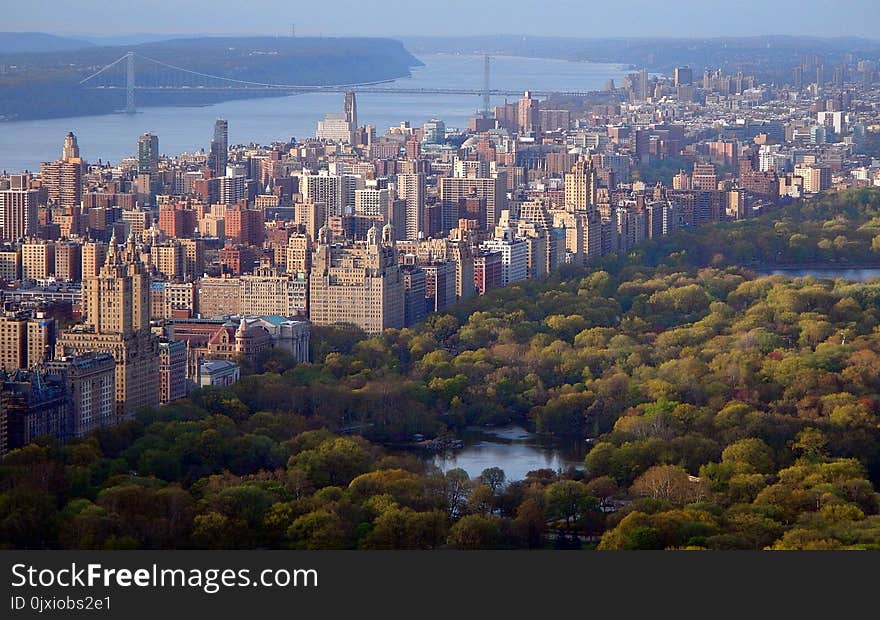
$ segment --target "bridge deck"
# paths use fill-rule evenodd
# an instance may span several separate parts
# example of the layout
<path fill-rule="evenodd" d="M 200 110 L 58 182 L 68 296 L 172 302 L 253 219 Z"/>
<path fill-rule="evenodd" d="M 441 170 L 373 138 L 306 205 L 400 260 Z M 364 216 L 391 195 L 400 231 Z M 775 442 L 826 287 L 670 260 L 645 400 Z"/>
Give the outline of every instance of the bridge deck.
<path fill-rule="evenodd" d="M 382 94 L 453 95 L 465 95 L 482 96 L 487 93 L 483 90 L 472 89 L 388 88 L 344 86 L 284 87 L 206 86 L 178 87 L 148 86 L 135 86 L 133 90 L 142 91 L 215 91 L 228 92 L 232 91 L 245 92 L 275 92 L 282 94 L 326 92 L 342 92 L 351 91 L 359 93 Z M 567 96 L 588 96 L 591 91 L 544 91 L 528 90 L 533 96 L 548 96 L 552 94 Z M 522 96 L 525 90 L 500 90 L 494 89 L 487 92 L 491 96 Z M 126 86 L 96 86 L 83 88 L 90 90 L 126 90 Z"/>

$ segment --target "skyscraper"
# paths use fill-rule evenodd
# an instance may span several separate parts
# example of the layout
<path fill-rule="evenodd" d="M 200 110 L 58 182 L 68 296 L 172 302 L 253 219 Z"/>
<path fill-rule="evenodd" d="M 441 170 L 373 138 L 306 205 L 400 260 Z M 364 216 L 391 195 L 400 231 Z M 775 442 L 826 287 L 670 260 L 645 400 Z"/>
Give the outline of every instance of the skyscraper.
<path fill-rule="evenodd" d="M 418 239 L 419 233 L 426 231 L 425 212 L 425 200 L 426 196 L 425 175 L 421 173 L 399 174 L 397 178 L 397 196 L 406 202 L 405 213 L 405 238 L 409 240 Z"/>
<path fill-rule="evenodd" d="M 386 224 L 381 233 L 375 225 L 368 233 L 366 242 L 357 242 L 353 245 L 334 244 L 328 227 L 323 227 L 319 233 L 318 246 L 313 255 L 309 289 L 309 308 L 311 321 L 316 325 L 329 325 L 337 323 L 352 323 L 373 334 L 379 333 L 386 328 L 401 328 L 404 324 L 404 281 L 398 262 L 392 227 Z"/>
<path fill-rule="evenodd" d="M 442 231 L 446 231 L 457 226 L 461 198 L 474 197 L 484 199 L 486 206 L 486 226 L 491 231 L 498 221 L 501 213 L 507 207 L 506 184 L 506 173 L 501 172 L 494 178 L 469 178 L 440 177 L 438 186 L 442 211 L 441 224 Z"/>
<path fill-rule="evenodd" d="M 209 166 L 213 173 L 213 177 L 226 175 L 226 168 L 228 160 L 228 124 L 226 120 L 222 119 L 218 119 L 215 123 L 214 130 L 214 136 L 210 146 L 209 162 Z"/>
<path fill-rule="evenodd" d="M 0 191 L 0 241 L 16 241 L 36 234 L 38 226 L 38 190 L 20 189 L 9 189 Z"/>
<path fill-rule="evenodd" d="M 66 161 L 80 158 L 80 154 L 76 136 L 70 131 L 65 138 L 62 153 L 61 160 Z"/>
<path fill-rule="evenodd" d="M 317 140 L 324 140 L 334 142 L 340 142 L 344 144 L 352 144 L 354 135 L 353 126 L 346 118 L 346 114 L 328 113 L 323 120 L 318 121 L 316 133 Z"/>
<path fill-rule="evenodd" d="M 693 70 L 688 66 L 683 66 L 674 68 L 674 84 L 677 88 L 679 86 L 690 85 L 693 83 Z"/>
<path fill-rule="evenodd" d="M 49 202 L 63 208 L 68 215 L 81 206 L 82 196 L 82 177 L 85 165 L 80 156 L 79 149 L 75 135 L 71 131 L 65 138 L 62 150 L 62 158 L 54 162 L 43 162 L 41 169 L 41 178 L 47 189 Z"/>
<path fill-rule="evenodd" d="M 346 91 L 345 96 L 344 105 L 345 119 L 350 125 L 352 131 L 356 130 L 358 126 L 356 96 L 354 91 Z"/>
<path fill-rule="evenodd" d="M 138 138 L 138 174 L 156 174 L 158 170 L 159 151 L 158 150 L 158 137 L 150 133 L 145 133 Z"/>
<path fill-rule="evenodd" d="M 246 178 L 240 175 L 232 176 L 220 175 L 218 178 L 218 197 L 217 202 L 221 204 L 230 205 L 237 203 L 245 197 Z"/>
<path fill-rule="evenodd" d="M 647 101 L 649 94 L 649 78 L 647 68 L 642 68 L 639 73 L 638 82 L 639 89 L 638 92 L 640 101 Z"/>
<path fill-rule="evenodd" d="M 538 111 L 538 100 L 532 99 L 530 91 L 525 91 L 524 96 L 517 102 L 517 119 L 519 131 L 525 134 L 536 130 Z"/>
<path fill-rule="evenodd" d="M 83 324 L 63 333 L 58 340 L 56 357 L 95 352 L 106 352 L 112 354 L 115 360 L 116 420 L 129 419 L 141 408 L 158 406 L 159 401 L 158 368 L 158 338 L 150 332 L 150 279 L 132 237 L 125 246 L 117 246 L 115 238 L 111 239 L 105 262 L 98 275 L 84 278 L 82 292 Z"/>
<path fill-rule="evenodd" d="M 325 216 L 342 215 L 346 205 L 343 175 L 317 174 L 303 174 L 300 178 L 300 190 L 304 202 L 323 205 Z"/>
<path fill-rule="evenodd" d="M 793 69 L 793 85 L 796 90 L 801 90 L 803 86 L 803 68 L 800 66 L 798 66 Z"/>
<path fill-rule="evenodd" d="M 585 210 L 597 204 L 598 179 L 596 171 L 591 160 L 580 159 L 572 168 L 571 172 L 565 175 L 564 196 L 566 210 L 572 212 Z"/>

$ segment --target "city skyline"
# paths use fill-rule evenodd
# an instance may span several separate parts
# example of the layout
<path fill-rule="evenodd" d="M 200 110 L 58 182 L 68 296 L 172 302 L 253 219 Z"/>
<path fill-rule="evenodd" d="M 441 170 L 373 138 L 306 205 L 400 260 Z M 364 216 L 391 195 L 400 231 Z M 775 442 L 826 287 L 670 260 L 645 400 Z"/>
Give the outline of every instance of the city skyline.
<path fill-rule="evenodd" d="M 451 41 L 416 59 L 401 42 L 384 39 L 212 40 L 25 54 L 0 66 L 0 83 L 11 87 L 0 105 L 0 158 L 42 163 L 0 173 L 0 546 L 15 549 L 396 549 L 759 550 L 878 549 L 880 527 L 880 45 L 762 39 L 745 44 L 524 41 L 510 37 L 504 59 Z M 719 11 L 713 23 L 670 2 L 663 15 L 695 30 L 760 19 L 746 9 Z M 573 21 L 573 2 L 541 7 L 547 22 Z M 391 24 L 393 1 L 363 23 L 363 32 Z M 344 25 L 360 19 L 363 11 L 342 2 L 331 15 Z M 512 1 L 498 26 L 531 16 Z M 481 4 L 462 17 L 462 23 L 490 23 Z M 138 21 L 145 27 L 165 3 L 156 1 Z M 210 18 L 239 16 L 219 0 Z M 20 37 L 37 49 L 49 38 Z M 374 86 L 400 80 L 406 88 Z"/>

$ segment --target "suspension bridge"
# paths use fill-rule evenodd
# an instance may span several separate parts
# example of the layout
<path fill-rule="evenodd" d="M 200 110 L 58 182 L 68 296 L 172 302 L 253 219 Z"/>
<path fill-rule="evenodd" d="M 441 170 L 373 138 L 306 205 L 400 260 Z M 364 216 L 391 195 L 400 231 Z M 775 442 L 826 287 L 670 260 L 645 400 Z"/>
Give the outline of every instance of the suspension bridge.
<path fill-rule="evenodd" d="M 264 93 L 277 93 L 281 95 L 321 92 L 348 92 L 399 95 L 447 95 L 480 96 L 483 101 L 483 113 L 488 115 L 491 96 L 521 96 L 526 89 L 512 90 L 490 88 L 490 56 L 484 55 L 483 85 L 481 89 L 461 88 L 415 88 L 402 85 L 390 85 L 394 80 L 332 85 L 303 85 L 250 81 L 214 75 L 189 69 L 144 56 L 135 52 L 129 52 L 79 81 L 80 87 L 96 91 L 126 91 L 126 111 L 133 114 L 136 109 L 136 92 L 227 92 L 239 94 L 245 92 Z M 586 91 L 530 91 L 533 96 L 546 96 L 553 94 L 568 96 L 587 96 Z"/>

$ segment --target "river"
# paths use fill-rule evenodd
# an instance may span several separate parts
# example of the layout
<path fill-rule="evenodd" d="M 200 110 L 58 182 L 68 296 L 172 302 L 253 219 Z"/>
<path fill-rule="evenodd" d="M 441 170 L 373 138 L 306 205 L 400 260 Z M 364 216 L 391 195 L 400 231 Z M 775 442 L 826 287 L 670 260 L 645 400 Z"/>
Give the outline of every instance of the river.
<path fill-rule="evenodd" d="M 229 121 L 229 144 L 269 143 L 275 140 L 301 139 L 314 136 L 317 122 L 328 112 L 342 112 L 342 93 L 313 93 L 281 97 L 237 100 L 199 107 L 145 107 L 133 115 L 117 114 L 0 123 L 0 170 L 14 172 L 39 169 L 40 162 L 59 158 L 64 136 L 71 130 L 77 135 L 82 157 L 91 162 L 104 161 L 116 162 L 135 153 L 137 137 L 147 131 L 158 135 L 160 152 L 170 155 L 207 149 L 212 136 L 214 119 L 222 117 Z M 610 78 L 619 84 L 627 71 L 624 65 L 501 56 L 492 58 L 491 88 L 510 90 L 600 90 Z M 432 117 L 444 120 L 448 127 L 465 127 L 468 119 L 483 103 L 479 96 L 358 94 L 358 123 L 374 125 L 378 133 L 407 119 L 416 127 Z M 425 65 L 412 68 L 412 76 L 396 80 L 391 84 L 409 88 L 482 88 L 483 57 L 475 55 L 431 54 L 418 57 Z M 503 98 L 492 99 L 493 105 L 503 102 Z"/>
<path fill-rule="evenodd" d="M 569 444 L 556 440 L 542 441 L 538 436 L 516 425 L 498 428 L 470 428 L 458 435 L 464 442 L 464 448 L 446 451 L 433 457 L 431 462 L 444 472 L 456 468 L 464 469 L 471 478 L 479 476 L 484 469 L 498 467 L 504 471 L 508 481 L 523 480 L 529 471 L 541 469 L 565 470 L 571 467 L 582 470 L 584 457 L 587 451 L 587 444 Z"/>

